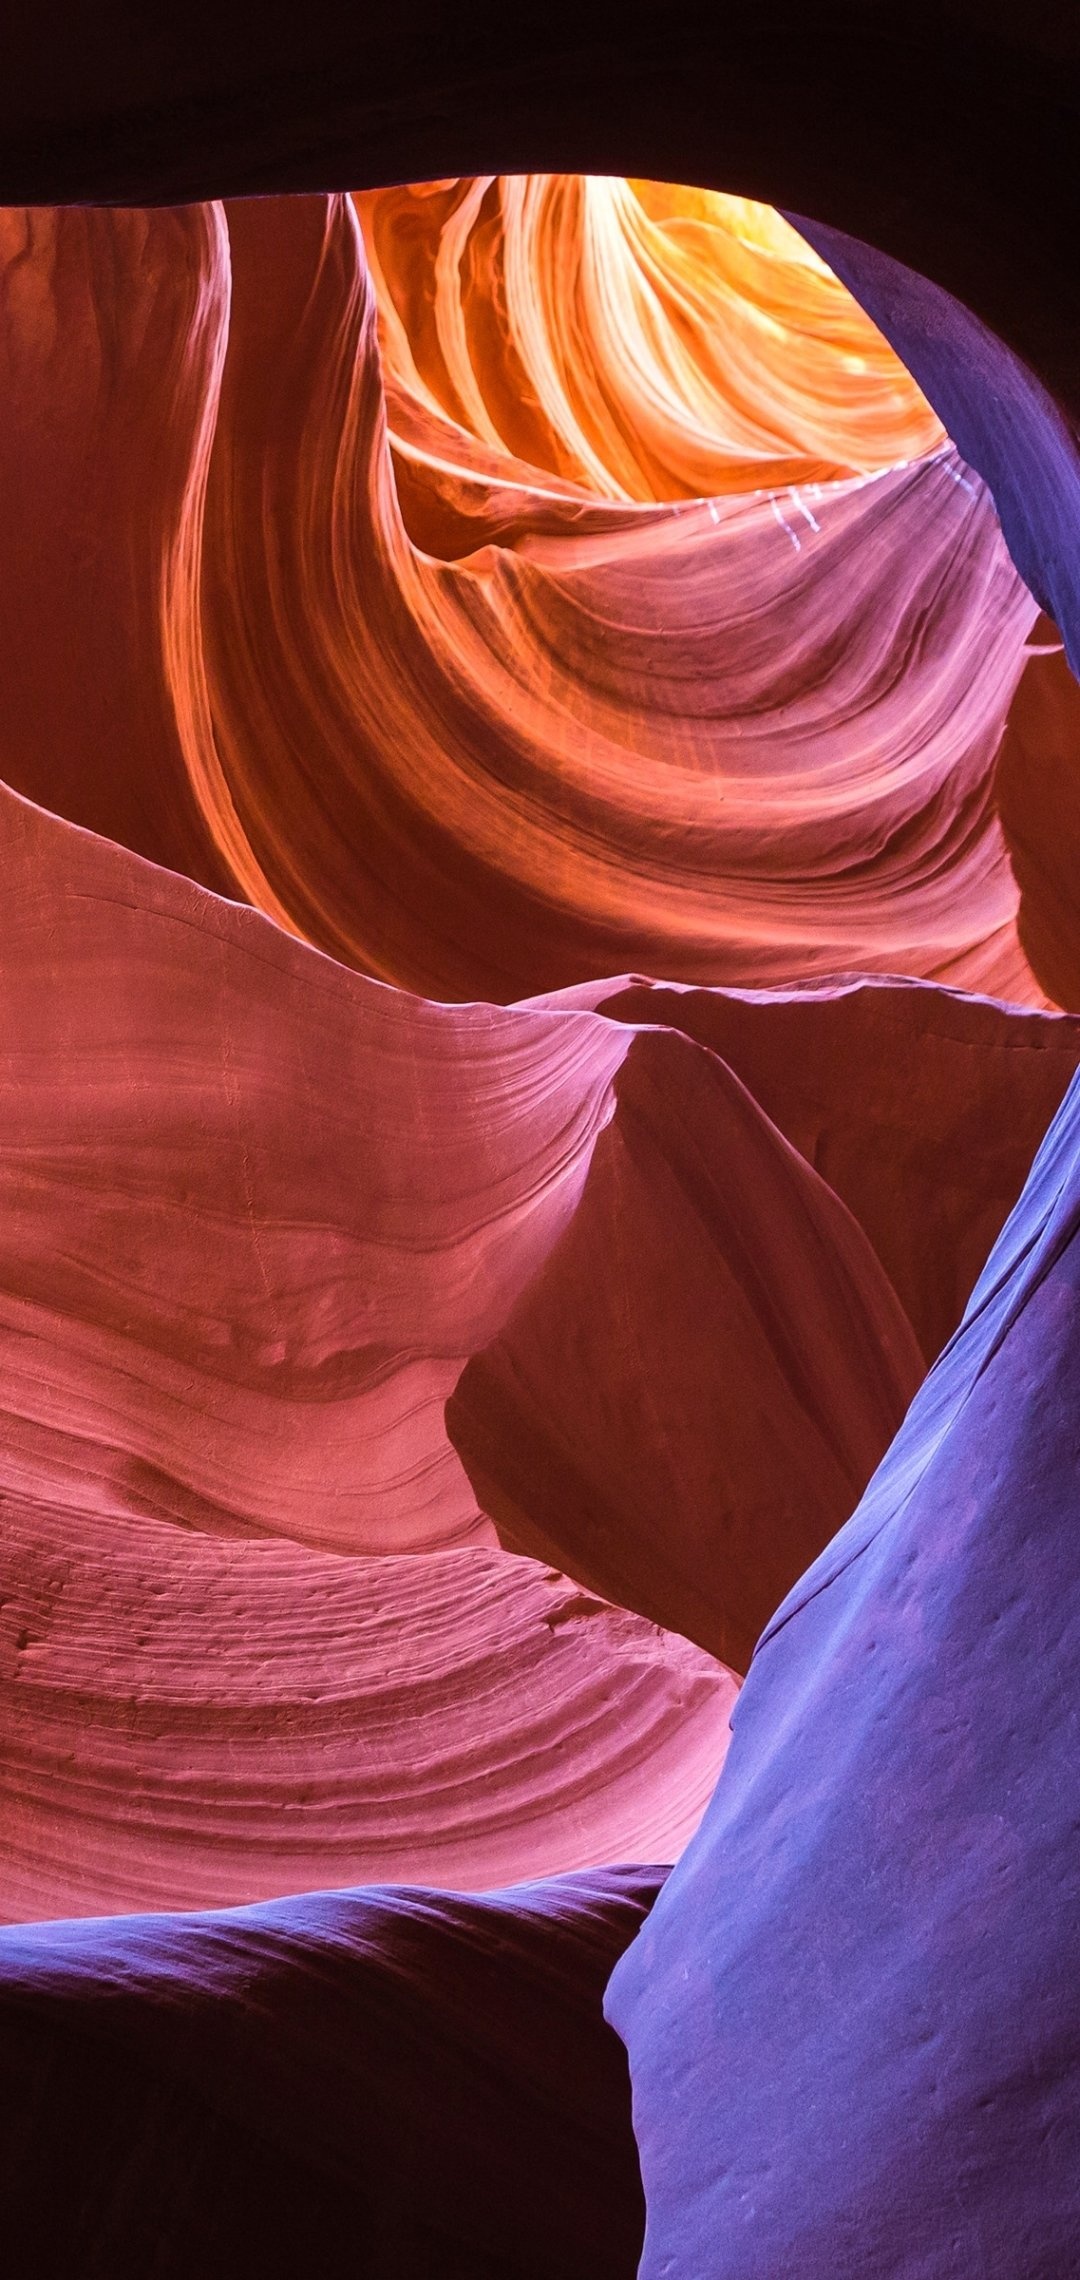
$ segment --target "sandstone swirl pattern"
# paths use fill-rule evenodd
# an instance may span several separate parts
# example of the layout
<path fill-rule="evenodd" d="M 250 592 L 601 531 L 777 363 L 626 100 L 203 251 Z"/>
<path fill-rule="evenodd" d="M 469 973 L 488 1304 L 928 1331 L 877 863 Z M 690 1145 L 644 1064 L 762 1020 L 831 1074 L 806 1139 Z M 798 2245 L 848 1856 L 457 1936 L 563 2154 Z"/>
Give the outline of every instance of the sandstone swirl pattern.
<path fill-rule="evenodd" d="M 1043 1004 L 1016 937 L 1017 892 L 993 800 L 993 761 L 1035 617 L 981 482 L 963 467 L 883 340 L 793 230 L 739 201 L 539 180 L 360 200 L 382 287 L 375 293 L 353 200 L 302 198 L 140 215 L 70 212 L 7 216 L 5 477 L 11 500 L 2 658 L 14 691 L 4 770 L 19 789 L 217 888 L 224 883 L 339 958 L 428 995 L 505 999 L 640 965 L 672 979 L 758 985 L 813 971 L 902 970 Z M 73 666 L 58 675 L 30 631 L 46 615 Z M 575 287 L 573 322 L 555 321 Z"/>

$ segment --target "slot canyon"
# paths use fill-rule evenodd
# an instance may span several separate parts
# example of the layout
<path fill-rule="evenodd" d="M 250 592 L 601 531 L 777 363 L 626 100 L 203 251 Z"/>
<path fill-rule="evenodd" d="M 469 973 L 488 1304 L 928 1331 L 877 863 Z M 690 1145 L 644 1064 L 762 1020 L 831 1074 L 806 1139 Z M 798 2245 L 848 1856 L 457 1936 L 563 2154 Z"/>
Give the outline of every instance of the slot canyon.
<path fill-rule="evenodd" d="M 0 95 L 0 2235 L 13 2280 L 1057 2280 L 1080 2273 L 1080 1535 L 1080 653 L 1080 346 L 1073 211 L 1080 27 L 1065 7 L 952 0 L 764 0 L 751 24 L 703 8 L 632 22 L 605 0 L 412 11 L 192 6 L 160 23 L 115 0 L 92 18 L 63 6 L 15 28 Z"/>

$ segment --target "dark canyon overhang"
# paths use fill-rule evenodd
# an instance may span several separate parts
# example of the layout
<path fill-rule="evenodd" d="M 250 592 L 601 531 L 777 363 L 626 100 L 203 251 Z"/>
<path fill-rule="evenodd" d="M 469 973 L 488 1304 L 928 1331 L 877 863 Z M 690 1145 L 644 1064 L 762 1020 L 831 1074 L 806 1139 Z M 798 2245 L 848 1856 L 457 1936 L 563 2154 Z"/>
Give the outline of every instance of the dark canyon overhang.
<path fill-rule="evenodd" d="M 342 187 L 489 169 L 629 172 L 737 189 L 853 233 L 947 288 L 1009 342 L 1074 413 L 1080 406 L 1080 316 L 1064 286 L 1072 262 L 1080 18 L 1057 0 L 902 0 L 884 10 L 876 0 L 765 0 L 744 16 L 695 0 L 674 11 L 629 11 L 608 0 L 534 0 L 510 10 L 488 0 L 457 8 L 427 0 L 407 11 L 317 0 L 301 11 L 277 5 L 255 12 L 206 0 L 162 16 L 121 0 L 90 12 L 68 1 L 44 18 L 21 12 L 8 29 L 0 107 L 0 201 L 172 202 L 246 193 Z"/>

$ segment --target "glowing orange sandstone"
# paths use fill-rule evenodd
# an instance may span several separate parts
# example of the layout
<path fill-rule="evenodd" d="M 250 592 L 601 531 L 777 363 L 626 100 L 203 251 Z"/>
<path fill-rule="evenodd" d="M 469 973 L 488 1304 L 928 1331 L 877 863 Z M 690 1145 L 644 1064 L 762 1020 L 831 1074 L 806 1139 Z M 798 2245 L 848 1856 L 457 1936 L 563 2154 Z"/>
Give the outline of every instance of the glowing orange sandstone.
<path fill-rule="evenodd" d="M 614 178 L 535 175 L 476 178 L 365 193 L 357 199 L 378 294 L 391 432 L 397 454 L 409 455 L 407 399 L 456 423 L 479 443 L 612 500 L 662 502 L 869 473 L 927 453 L 945 440 L 935 414 L 890 347 L 823 261 L 772 208 L 717 192 Z"/>
<path fill-rule="evenodd" d="M 387 441 L 372 292 L 350 202 L 310 200 L 230 208 L 232 309 L 201 538 L 198 598 L 188 592 L 178 708 L 198 689 L 184 732 L 189 771 L 220 852 L 245 892 L 341 957 L 434 996 L 506 998 L 638 964 L 673 978 L 754 983 L 855 967 L 933 975 L 1041 1002 L 1015 940 L 1016 892 L 990 794 L 990 771 L 1035 609 L 1010 562 L 988 497 L 947 446 L 876 476 L 659 506 L 603 498 L 482 449 L 425 406 L 424 479 L 432 558 L 403 528 Z"/>
<path fill-rule="evenodd" d="M 266 200 L 167 213 L 7 217 L 7 418 L 0 446 L 9 510 L 0 663 L 11 691 L 5 774 L 34 798 L 255 905 L 348 963 L 436 997 L 507 999 L 636 967 L 673 980 L 741 985 L 853 969 L 926 975 L 1035 1004 L 1045 1002 L 1016 940 L 1017 891 L 993 801 L 992 766 L 1034 616 L 985 491 L 948 445 L 919 391 L 846 291 L 778 215 L 743 201 L 619 181 L 526 177 L 343 197 Z"/>

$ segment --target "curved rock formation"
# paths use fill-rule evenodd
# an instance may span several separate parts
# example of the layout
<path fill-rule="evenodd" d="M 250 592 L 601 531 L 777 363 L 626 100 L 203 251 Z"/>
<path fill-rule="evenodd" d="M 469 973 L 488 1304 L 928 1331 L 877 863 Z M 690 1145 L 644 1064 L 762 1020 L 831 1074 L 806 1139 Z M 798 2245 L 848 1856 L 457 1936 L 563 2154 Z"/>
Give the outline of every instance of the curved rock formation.
<path fill-rule="evenodd" d="M 394 454 L 389 456 L 373 297 L 351 200 L 261 201 L 186 217 L 87 216 L 13 224 L 9 282 L 15 322 L 12 547 L 36 569 L 8 624 L 21 700 L 8 773 L 35 797 L 213 885 L 223 880 L 286 926 L 377 976 L 442 997 L 503 999 L 638 965 L 676 979 L 753 985 L 848 967 L 917 973 L 1042 1004 L 1016 937 L 1017 893 L 993 800 L 993 762 L 1036 612 L 1003 547 L 993 508 L 880 338 L 809 247 L 746 201 L 685 201 L 646 185 L 552 185 L 543 179 L 482 224 L 491 263 L 517 281 L 505 340 L 494 325 L 495 285 L 436 309 L 444 395 L 475 398 L 468 432 L 417 371 L 393 293 L 404 293 L 422 363 L 426 271 L 414 278 L 379 200 L 365 203 L 380 262 Z M 73 466 L 98 526 L 94 553 L 72 544 L 71 484 L 46 545 L 37 530 L 42 394 L 64 402 L 64 452 L 46 471 L 53 486 Z M 64 649 L 85 658 L 89 702 L 70 735 L 47 645 L 31 669 L 20 662 L 58 581 Z M 151 385 L 172 426 L 172 455 L 131 498 L 131 392 Z M 486 213 L 483 183 L 431 199 L 430 275 L 461 281 L 460 217 Z M 553 407 L 507 450 L 479 391 L 508 402 L 506 355 Z M 565 294 L 574 230 L 590 244 L 572 372 L 557 370 L 552 300 Z M 693 361 L 707 278 L 728 332 L 746 341 L 742 365 Z M 119 702 L 144 725 L 102 764 L 108 719 Z M 809 352 L 833 393 L 813 414 L 799 372 Z M 645 463 L 625 458 L 630 415 L 650 441 Z M 395 486 L 396 466 L 411 524 L 441 563 L 409 541 Z M 626 300 L 640 351 L 620 370 Z M 104 642 L 98 556 L 109 563 Z M 602 393 L 575 410 L 586 373 Z"/>
<path fill-rule="evenodd" d="M 265 921 L 3 794 L 7 1204 L 1 1258 L 5 1857 L 1 1906 L 8 1915 L 248 1900 L 292 1887 L 382 1875 L 482 1884 L 616 1856 L 676 1853 L 703 1808 L 723 1752 L 734 1681 L 705 1655 L 497 1550 L 444 1433 L 442 1402 L 470 1349 L 497 1328 L 572 1214 L 633 1032 L 590 1017 L 424 1006 L 336 966 Z M 461 1546 L 429 1559 L 355 1557 Z"/>
<path fill-rule="evenodd" d="M 738 1666 L 774 1603 L 854 1502 L 918 1380 L 921 1359 L 890 1269 L 930 1354 L 1074 1059 L 1071 1023 L 970 1008 L 958 1035 L 1011 1119 L 1008 1146 L 971 1148 L 956 1200 L 890 1226 L 890 1179 L 868 1177 L 861 1127 L 834 1092 L 818 1114 L 827 1025 L 882 1116 L 889 1086 L 928 1095 L 915 1120 L 931 1149 L 959 1143 L 963 1123 L 939 1072 L 942 993 L 910 987 L 804 992 L 795 1053 L 782 995 L 759 1001 L 777 1042 L 754 1057 L 730 993 L 642 989 L 632 1011 L 613 983 L 506 1011 L 409 999 L 288 938 L 307 894 L 306 932 L 391 928 L 388 969 L 465 974 L 595 970 L 606 945 L 651 939 L 669 968 L 836 963 L 842 948 L 890 962 L 912 925 L 949 938 L 962 966 L 1021 975 L 1013 884 L 990 794 L 996 723 L 1032 618 L 981 490 L 948 448 L 864 482 L 831 461 L 798 540 L 776 497 L 662 504 L 605 499 L 556 472 L 535 519 L 460 562 L 421 554 L 404 533 L 386 440 L 372 299 L 353 202 L 341 197 L 155 217 L 101 216 L 25 226 L 10 267 L 24 419 L 48 376 L 85 444 L 91 412 L 113 451 L 145 358 L 170 352 L 179 452 L 141 503 L 91 454 L 107 560 L 126 563 L 96 684 L 104 697 L 146 661 L 160 735 L 148 799 L 112 827 L 197 873 L 184 839 L 194 801 L 234 876 L 285 927 L 4 795 L 10 1160 L 19 1177 L 0 1240 L 12 1810 L 17 1819 L 8 1911 L 243 1900 L 336 1875 L 486 1881 L 626 1851 L 676 1852 L 695 1823 L 723 1752 L 730 1673 L 648 1625 L 673 1626 Z M 393 1732 L 375 1771 L 356 1752 L 428 1641 L 432 1746 Z M 839 288 L 777 228 L 770 251 L 835 320 Z M 849 544 L 862 567 L 854 661 L 831 662 L 826 600 L 852 611 Z M 715 683 L 714 567 L 731 557 L 741 601 Z M 862 673 L 877 736 L 909 739 L 860 782 Z M 757 251 L 740 284 L 758 357 L 767 334 Z M 133 745 L 108 794 L 122 805 L 147 777 L 149 753 Z M 743 902 L 708 877 L 726 844 L 744 855 Z M 558 1561 L 587 1593 L 497 1553 L 502 1543 Z M 393 1803 L 415 1745 L 426 1767 L 409 1821 Z M 760 751 L 742 776 L 714 772 L 724 739 Z M 532 1763 L 542 1722 L 561 1737 L 557 1780 Z M 474 1827 L 461 1800 L 482 1777 L 502 1798 Z M 808 863 L 802 881 L 776 870 L 781 825 Z M 59 321 L 74 270 L 90 314 L 68 333 Z M 141 250 L 146 306 L 123 298 L 133 244 Z M 789 624 L 788 681 L 778 680 L 772 612 Z M 100 776 L 92 716 L 74 787 Z M 214 1644 L 187 1693 L 184 1667 L 200 1631 Z M 498 1711 L 490 1734 L 470 1710 L 482 1678 Z M 905 1059 L 883 1035 L 880 1009 L 898 1005 Z M 874 860 L 848 871 L 877 813 Z M 810 466 L 773 433 L 787 475 Z M 884 547 L 909 532 L 902 577 Z"/>
<path fill-rule="evenodd" d="M 842 1204 L 776 1131 L 724 1063 L 679 1037 L 637 1036 L 615 1081 L 616 1115 L 598 1140 L 576 1214 L 495 1341 L 469 1363 L 446 1408 L 449 1433 L 504 1543 L 562 1565 L 611 1598 L 680 1631 L 743 1670 L 767 1615 L 848 1514 L 924 1374 L 913 1331 L 868 1243 Z"/>
<path fill-rule="evenodd" d="M 435 476 L 408 432 L 427 412 L 430 434 L 442 430 L 443 458 L 486 446 L 495 463 L 508 458 L 607 500 L 666 502 L 798 485 L 887 469 L 941 446 L 941 424 L 897 357 L 827 266 L 772 208 L 698 189 L 614 178 L 528 175 L 479 177 L 365 193 L 357 201 L 378 291 L 391 436 L 397 462 L 413 463 L 419 482 Z"/>
<path fill-rule="evenodd" d="M 1037 1148 L 1064 1094 L 1080 1053 L 1080 1028 L 1060 1015 L 1036 1014 L 898 978 L 848 978 L 769 992 L 698 990 L 625 977 L 536 1001 L 539 1007 L 591 1008 L 634 1026 L 657 1022 L 698 1040 L 727 1063 L 771 1120 L 848 1207 L 863 1228 L 906 1311 L 928 1362 L 934 1359 L 958 1325 L 985 1258 L 1020 1194 Z M 999 761 L 999 774 L 1014 746 L 1010 737 Z"/>
<path fill-rule="evenodd" d="M 4 1502 L 4 1571 L 0 1634 L 5 1842 L 0 1907 L 6 1920 L 238 1903 L 332 1883 L 392 1880 L 478 1888 L 616 1859 L 677 1856 L 705 1808 L 726 1746 L 735 1681 L 691 1644 L 578 1591 L 562 1576 L 494 1550 L 366 1561 L 318 1554 L 294 1545 L 224 1544 L 149 1523 L 114 1521 L 106 1534 L 82 1516 Z"/>
<path fill-rule="evenodd" d="M 1080 1960 L 1080 1854 L 1070 1776 L 1075 1744 L 1074 1670 L 1080 1637 L 1073 1345 L 1079 1296 L 1080 1096 L 1074 1083 L 973 1295 L 961 1332 L 931 1373 L 857 1512 L 768 1624 L 740 1701 L 728 1764 L 698 1839 L 680 1862 L 650 1923 L 613 1977 L 606 2008 L 631 2049 L 635 2122 L 650 2216 L 641 2272 L 772 2280 L 781 2270 L 848 2280 L 906 2270 L 931 2279 L 986 2270 L 1056 2280 L 1079 2256 L 1076 1983 Z"/>
<path fill-rule="evenodd" d="M 630 1035 L 587 1017 L 514 1017 L 489 1008 L 441 1009 L 388 991 L 327 961 L 264 921 L 0 793 L 6 889 L 2 907 L 8 1162 L 19 1172 L 0 1230 L 0 1345 L 5 1421 L 0 1486 L 86 1511 L 130 1513 L 228 1533 L 279 1532 L 330 1548 L 392 1552 L 491 1538 L 443 1435 L 441 1406 L 468 1354 L 494 1332 L 572 1212 Z"/>
<path fill-rule="evenodd" d="M 677 1852 L 703 1806 L 723 1751 L 731 1680 L 706 1658 L 523 1564 L 480 1549 L 414 1562 L 370 1556 L 491 1542 L 491 1530 L 446 1437 L 441 1406 L 471 1351 L 532 1337 L 534 1427 L 563 1434 L 508 1521 L 499 1468 L 521 1462 L 521 1371 L 489 1417 L 485 1484 L 507 1537 L 741 1662 L 770 1606 L 857 1495 L 919 1375 L 914 1340 L 872 1249 L 707 1045 L 565 1005 L 512 1011 L 429 1007 L 347 972 L 268 924 L 8 796 L 5 803 L 8 1122 L 12 1193 L 2 1251 L 8 1853 L 3 1904 L 10 1913 L 236 1900 L 333 1877 L 421 1875 L 477 1883 L 628 1851 Z M 964 1004 L 924 986 L 755 1003 L 788 1085 L 770 1104 L 810 1153 L 796 1071 L 838 1067 L 882 1099 L 886 1059 L 909 1102 L 916 1084 L 942 1100 L 942 1036 L 1009 1122 L 1011 1154 L 984 1142 L 957 1203 L 899 1252 L 933 1288 L 955 1289 L 971 1241 L 1077 1052 L 1071 1022 Z M 753 1001 L 637 989 L 619 1011 L 704 1008 L 729 1026 L 709 1032 L 769 1096 L 767 1045 L 753 1058 L 733 1022 Z M 473 1364 L 451 1410 L 457 1423 L 489 1358 Z M 791 1051 L 791 1005 L 816 1025 Z M 601 1489 L 613 1514 L 605 1546 L 596 1529 Z M 933 1146 L 959 1142 L 958 1106 Z M 859 1161 L 858 1121 L 836 1163 Z"/>
<path fill-rule="evenodd" d="M 398 2280 L 633 2280 L 644 2222 L 623 2052 L 600 2014 L 604 1980 L 653 1901 L 662 1872 L 625 1869 L 525 1885 L 484 1899 L 424 1891 L 321 1894 L 218 1915 L 166 1916 L 0 1931 L 0 2107 L 6 2119 L 0 2206 L 6 2248 L 24 2274 L 159 2271 L 225 2280 L 256 2271 L 284 2280 L 315 2269 L 326 2280 L 364 2272 Z"/>
<path fill-rule="evenodd" d="M 652 970 L 700 980 L 755 981 L 854 964 L 928 972 L 1024 996 L 1034 989 L 1015 940 L 1016 893 L 990 798 L 990 770 L 1034 611 L 1006 558 L 986 495 L 948 452 L 871 483 L 668 509 L 605 511 L 606 529 L 580 532 L 581 502 L 546 500 L 547 533 L 516 536 L 502 497 L 499 552 L 438 568 L 410 547 L 400 522 L 385 445 L 370 295 L 352 211 L 341 202 L 232 209 L 233 308 L 208 493 L 199 608 L 208 711 L 186 731 L 187 762 L 208 826 L 244 892 L 331 950 L 385 978 L 443 996 L 507 997 L 619 968 L 630 951 Z M 455 444 L 443 422 L 440 467 Z"/>
<path fill-rule="evenodd" d="M 704 1045 L 652 1036 L 574 1009 L 441 1008 L 402 996 L 336 966 L 268 924 L 5 795 L 0 801 L 7 886 L 0 922 L 10 993 L 4 1050 L 12 1098 L 5 1141 L 17 1182 L 0 1236 L 0 1379 L 6 1416 L 0 1490 L 110 1522 L 125 1515 L 228 1536 L 278 1535 L 336 1551 L 386 1554 L 492 1540 L 446 1437 L 442 1409 L 467 1359 L 499 1334 L 568 1231 L 588 1281 L 607 1271 L 603 1168 L 589 1175 L 598 1136 L 611 1124 L 610 1161 L 634 1160 L 643 1100 L 655 1163 L 632 1207 L 661 1253 L 676 1239 L 693 1252 L 710 1221 L 715 1257 L 703 1269 L 712 1307 L 755 1308 L 756 1249 L 772 1244 L 778 1265 L 767 1307 L 778 1358 L 756 1386 L 773 1434 L 806 1366 L 792 1359 L 808 1341 L 844 1371 L 844 1394 L 830 1397 L 846 1458 L 828 1504 L 859 1491 L 918 1378 L 917 1356 L 903 1313 L 858 1231 Z M 646 1277 L 620 1301 L 633 1343 L 595 1358 L 617 1406 L 638 1403 L 656 1293 Z M 684 1225 L 650 1191 L 659 1177 L 696 1200 Z M 1028 1021 L 1054 1039 L 1069 1024 Z"/>

